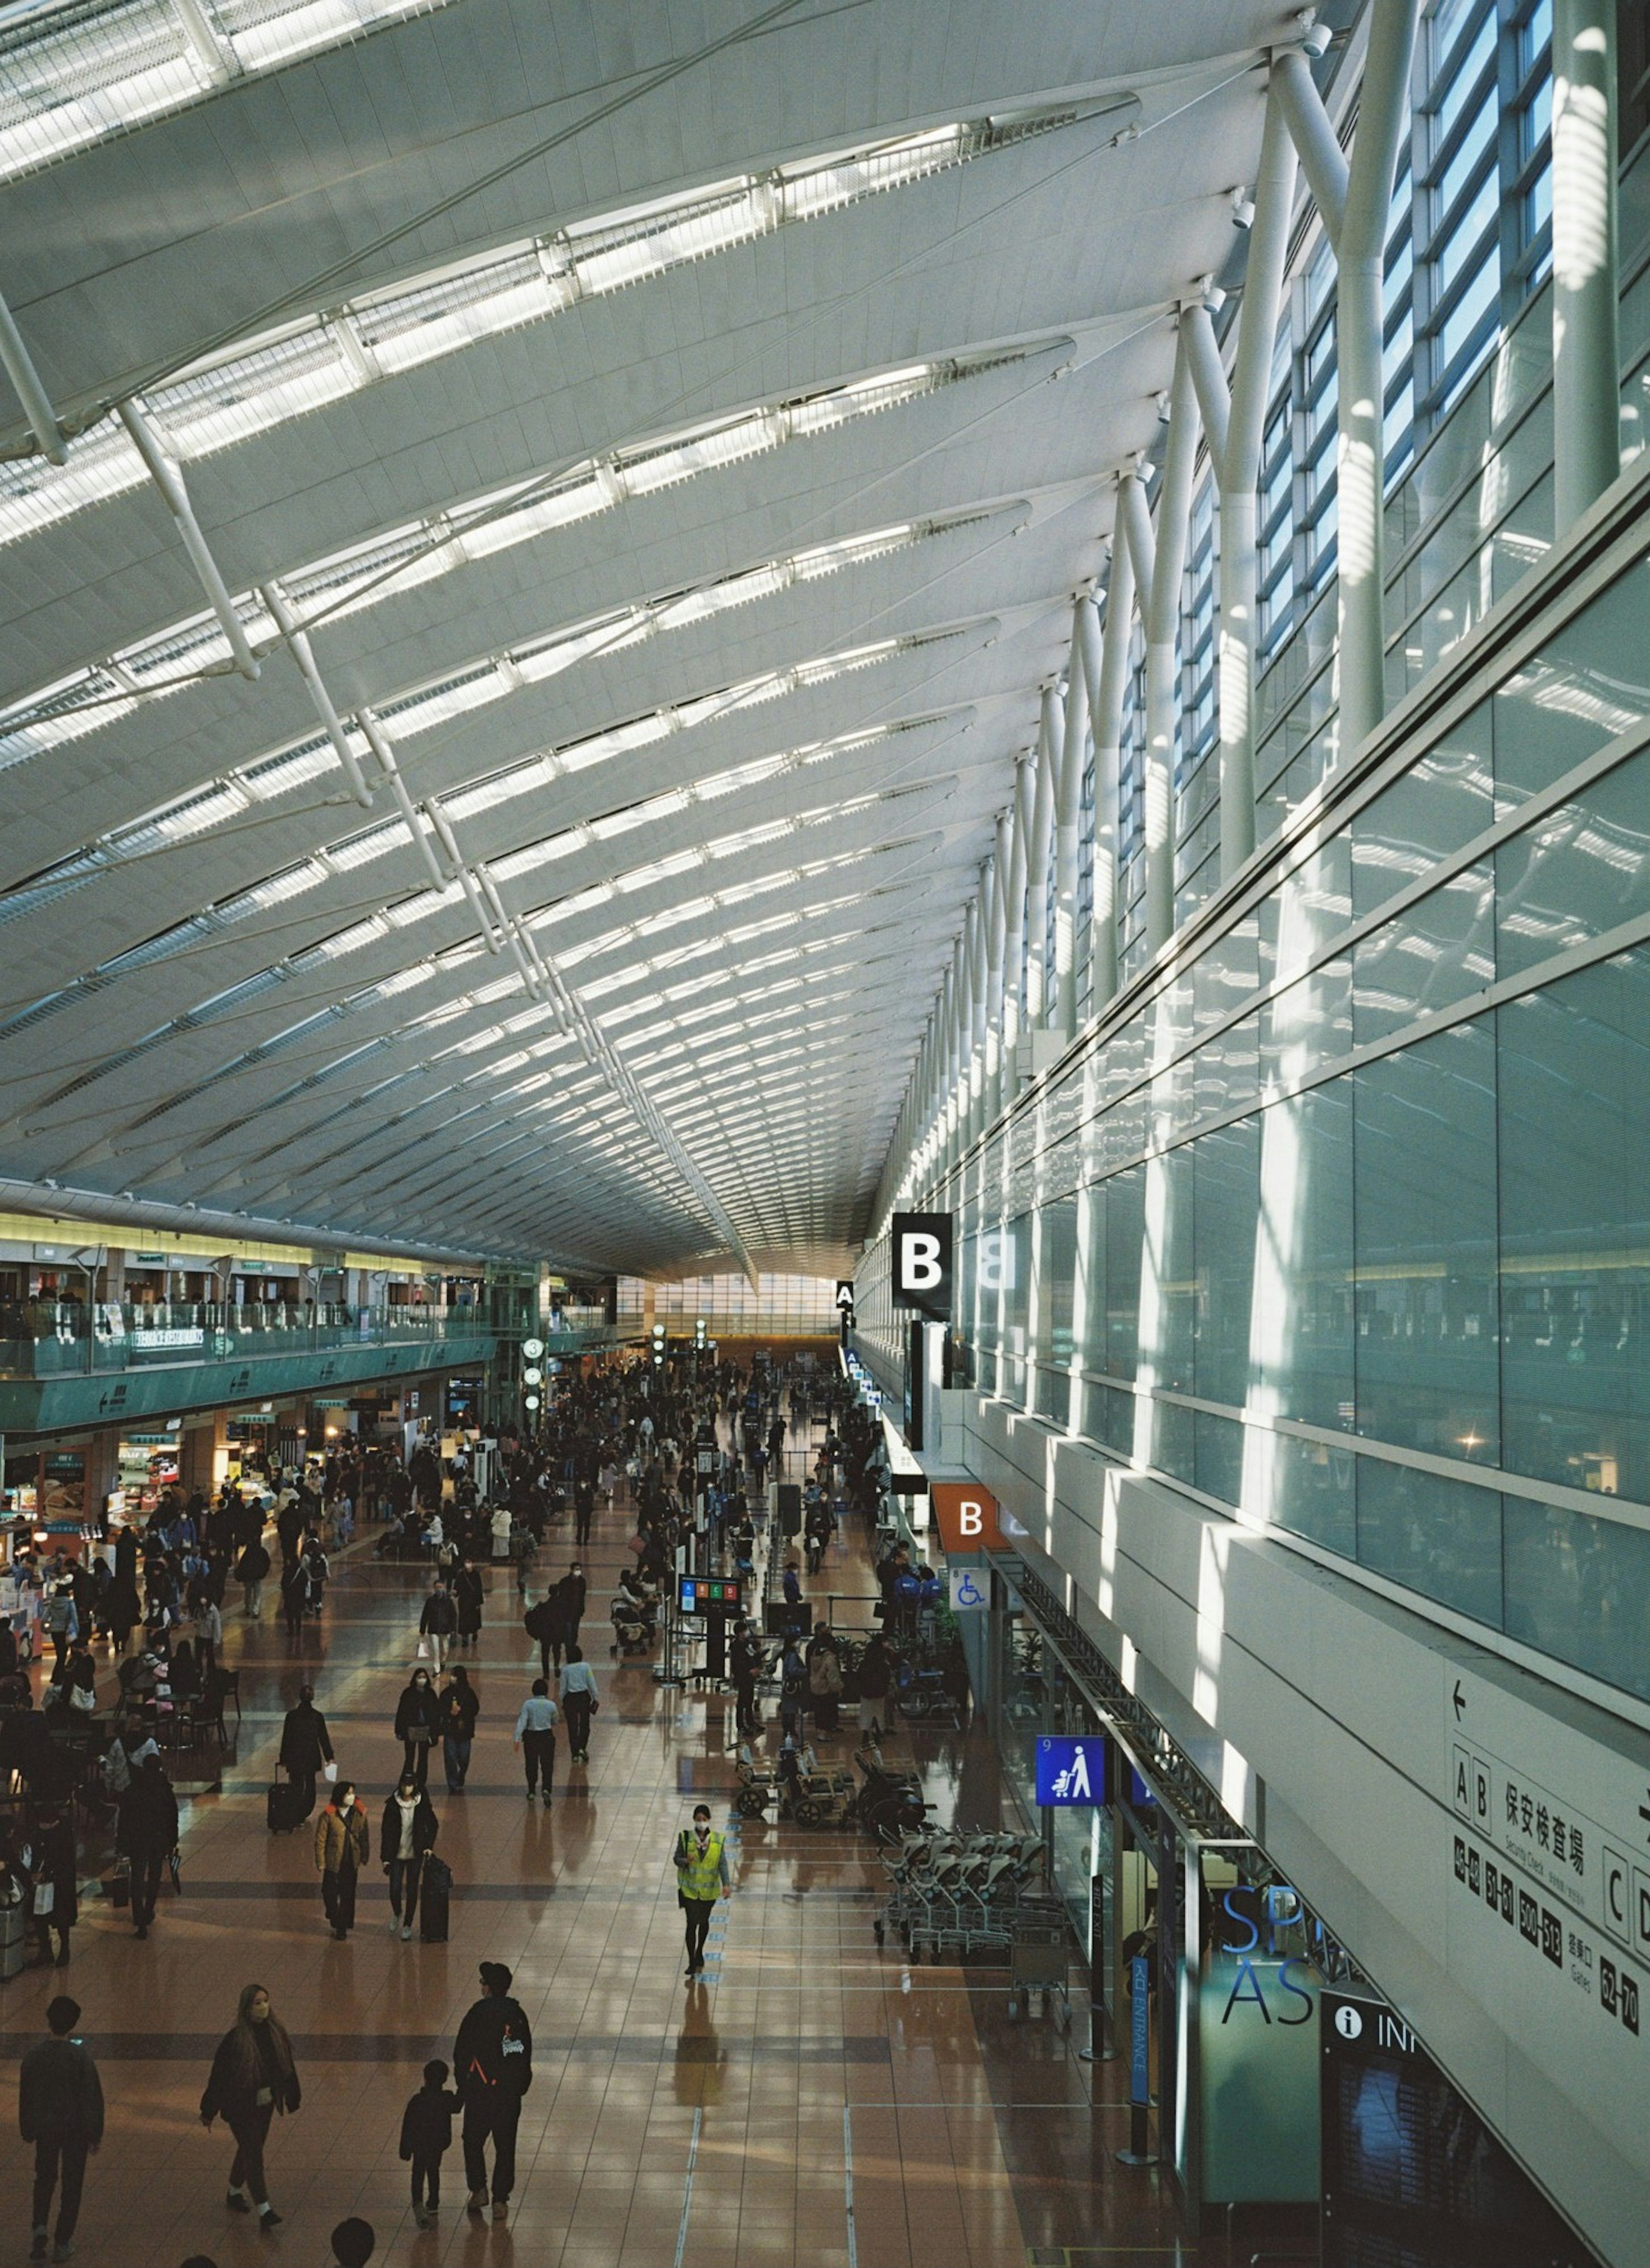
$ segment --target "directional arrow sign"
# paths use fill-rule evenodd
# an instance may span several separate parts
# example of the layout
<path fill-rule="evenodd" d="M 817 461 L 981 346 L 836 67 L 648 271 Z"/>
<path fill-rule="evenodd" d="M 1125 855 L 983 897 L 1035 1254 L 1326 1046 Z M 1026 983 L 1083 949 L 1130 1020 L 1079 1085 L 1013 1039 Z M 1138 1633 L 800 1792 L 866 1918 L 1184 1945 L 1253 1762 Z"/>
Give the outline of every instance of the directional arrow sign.
<path fill-rule="evenodd" d="M 1466 1703 L 1460 1679 L 1455 1682 L 1453 1697 L 1453 1705 L 1457 1722 L 1460 1721 L 1464 1712 Z"/>

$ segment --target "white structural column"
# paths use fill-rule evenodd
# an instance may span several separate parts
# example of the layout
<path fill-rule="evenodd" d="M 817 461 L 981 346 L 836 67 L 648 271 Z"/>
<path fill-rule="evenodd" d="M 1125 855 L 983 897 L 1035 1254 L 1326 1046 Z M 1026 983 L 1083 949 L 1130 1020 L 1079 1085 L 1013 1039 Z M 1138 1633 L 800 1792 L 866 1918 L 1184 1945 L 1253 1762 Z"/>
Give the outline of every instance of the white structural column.
<path fill-rule="evenodd" d="M 1080 594 L 1074 602 L 1064 711 L 1060 723 L 1061 753 L 1055 814 L 1055 906 L 1054 979 L 1050 1022 L 1067 1041 L 1076 1036 L 1078 1007 L 1077 943 L 1081 786 L 1087 743 L 1088 722 L 1081 625 L 1087 598 Z"/>
<path fill-rule="evenodd" d="M 954 942 L 954 1079 L 949 1116 L 948 1155 L 953 1161 L 959 1155 L 966 1139 L 973 1018 L 974 961 L 970 908 L 965 910 L 963 924 Z"/>
<path fill-rule="evenodd" d="M 1042 1026 L 1049 1005 L 1050 968 L 1048 965 L 1047 935 L 1051 884 L 1052 836 L 1060 738 L 1064 728 L 1059 693 L 1052 684 L 1042 688 L 1031 821 L 1028 839 L 1027 880 L 1028 917 L 1025 1024 L 1029 1030 Z"/>
<path fill-rule="evenodd" d="M 1337 256 L 1339 755 L 1343 763 L 1352 757 L 1385 714 L 1384 636 L 1382 269 L 1392 185 L 1401 135 L 1407 123 L 1411 64 L 1421 0 L 1374 0 L 1352 159 L 1345 164 L 1302 54 L 1293 49 L 1274 56 L 1273 85 Z"/>
<path fill-rule="evenodd" d="M 1619 341 L 1617 174 L 1616 0 L 1554 0 L 1552 53 L 1552 328 L 1556 525 L 1562 536 L 1619 475 Z"/>
<path fill-rule="evenodd" d="M 1183 313 L 1193 374 L 1219 493 L 1219 692 L 1221 878 L 1230 880 L 1253 851 L 1255 838 L 1254 694 L 1257 644 L 1256 593 L 1257 493 L 1264 416 L 1287 254 L 1289 225 L 1296 180 L 1296 156 L 1276 92 L 1267 107 L 1232 381 L 1229 391 L 1207 306 L 1201 302 Z"/>
<path fill-rule="evenodd" d="M 1182 698 L 1179 668 L 1179 630 L 1189 517 L 1199 423 L 1184 326 L 1178 332 L 1168 426 L 1149 587 L 1138 555 L 1134 565 L 1142 593 L 1146 638 L 1146 750 L 1144 802 L 1145 934 L 1148 958 L 1167 946 L 1174 927 L 1175 767 Z"/>
<path fill-rule="evenodd" d="M 1002 1086 L 1007 890 L 1012 850 L 1013 821 L 1005 812 L 998 817 L 993 859 L 989 919 L 986 928 L 985 1037 L 982 1067 L 981 1131 L 989 1123 L 999 1106 Z"/>
<path fill-rule="evenodd" d="M 1097 1012 L 1115 995 L 1118 980 L 1117 825 L 1123 712 L 1128 681 L 1136 582 L 1132 555 L 1122 527 L 1123 487 L 1121 482 L 1106 601 L 1106 615 L 1097 667 L 1088 667 L 1095 777 L 1095 841 L 1094 909 L 1091 931 L 1091 996 Z M 1086 611 L 1089 633 L 1099 630 L 1094 608 Z"/>
<path fill-rule="evenodd" d="M 1005 918 L 1004 977 L 1004 1012 L 999 1089 L 994 1100 L 993 1116 L 1000 1115 L 1013 1101 L 1016 1091 L 1014 1054 L 1021 1027 L 1025 970 L 1025 921 L 1028 895 L 1028 848 L 1032 825 L 1035 772 L 1031 760 L 1022 757 L 1017 762 Z"/>
<path fill-rule="evenodd" d="M 985 1054 L 988 1026 L 989 952 L 994 859 L 989 853 L 980 867 L 979 891 L 975 905 L 970 909 L 971 983 L 971 1023 L 965 1143 L 971 1143 L 982 1131 L 985 1092 Z"/>

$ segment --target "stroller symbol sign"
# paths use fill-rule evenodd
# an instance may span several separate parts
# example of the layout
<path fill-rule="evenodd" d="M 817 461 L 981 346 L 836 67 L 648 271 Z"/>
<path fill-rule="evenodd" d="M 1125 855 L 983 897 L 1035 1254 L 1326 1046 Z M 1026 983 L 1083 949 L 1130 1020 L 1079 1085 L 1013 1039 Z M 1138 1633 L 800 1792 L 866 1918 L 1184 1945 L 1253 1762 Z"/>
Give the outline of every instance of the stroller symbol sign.
<path fill-rule="evenodd" d="M 1036 1763 L 1036 1800 L 1041 1807 L 1095 1806 L 1107 1802 L 1106 1735 L 1044 1735 L 1038 1738 Z"/>
<path fill-rule="evenodd" d="M 975 1570 L 966 1569 L 959 1572 L 954 1571 L 950 1575 L 950 1605 L 953 1612 L 987 1609 L 990 1604 L 989 1590 L 977 1580 Z"/>

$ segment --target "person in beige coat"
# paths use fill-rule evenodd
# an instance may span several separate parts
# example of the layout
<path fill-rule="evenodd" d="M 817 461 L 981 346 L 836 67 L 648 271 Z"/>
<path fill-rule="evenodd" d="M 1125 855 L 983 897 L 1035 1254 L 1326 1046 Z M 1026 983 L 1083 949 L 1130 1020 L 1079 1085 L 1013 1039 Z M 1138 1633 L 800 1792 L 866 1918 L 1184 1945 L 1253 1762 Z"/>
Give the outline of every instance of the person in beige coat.
<path fill-rule="evenodd" d="M 340 1780 L 335 1786 L 331 1799 L 318 1818 L 314 1845 L 317 1870 L 321 1874 L 324 1907 L 335 1940 L 345 1940 L 354 1922 L 357 1881 L 370 1857 L 370 1830 L 365 1808 L 355 1793 L 353 1784 Z"/>

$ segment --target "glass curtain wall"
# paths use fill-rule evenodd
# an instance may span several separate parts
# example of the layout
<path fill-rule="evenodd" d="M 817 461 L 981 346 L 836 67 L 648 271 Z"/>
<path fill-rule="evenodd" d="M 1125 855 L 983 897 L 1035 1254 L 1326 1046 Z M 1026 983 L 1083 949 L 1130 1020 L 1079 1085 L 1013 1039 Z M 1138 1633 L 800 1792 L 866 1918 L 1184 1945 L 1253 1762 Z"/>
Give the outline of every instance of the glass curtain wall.
<path fill-rule="evenodd" d="M 1440 701 L 1432 722 L 1350 789 L 1316 834 L 1286 853 L 1190 961 L 1071 1058 L 1059 1077 L 922 1198 L 959 1216 L 958 1330 L 973 1350 L 978 1385 L 1128 1462 L 1300 1536 L 1419 1596 L 1650 1701 L 1650 534 L 1632 531 Z M 861 1329 L 886 1328 L 886 1243 L 861 1264 Z"/>

